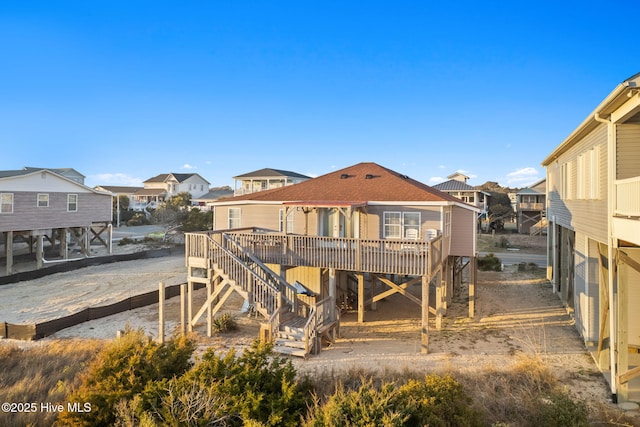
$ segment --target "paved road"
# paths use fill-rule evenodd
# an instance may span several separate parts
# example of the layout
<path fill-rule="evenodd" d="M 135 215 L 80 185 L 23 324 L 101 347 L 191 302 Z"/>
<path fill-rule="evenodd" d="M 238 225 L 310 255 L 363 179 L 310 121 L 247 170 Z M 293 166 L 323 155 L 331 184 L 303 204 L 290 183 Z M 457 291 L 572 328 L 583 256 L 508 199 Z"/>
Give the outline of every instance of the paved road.
<path fill-rule="evenodd" d="M 522 253 L 515 251 L 511 252 L 494 252 L 494 255 L 500 259 L 504 265 L 509 265 L 518 264 L 523 262 L 528 263 L 536 263 L 539 267 L 544 268 L 547 266 L 547 256 L 545 255 Z M 479 256 L 486 256 L 489 252 L 478 252 Z"/>

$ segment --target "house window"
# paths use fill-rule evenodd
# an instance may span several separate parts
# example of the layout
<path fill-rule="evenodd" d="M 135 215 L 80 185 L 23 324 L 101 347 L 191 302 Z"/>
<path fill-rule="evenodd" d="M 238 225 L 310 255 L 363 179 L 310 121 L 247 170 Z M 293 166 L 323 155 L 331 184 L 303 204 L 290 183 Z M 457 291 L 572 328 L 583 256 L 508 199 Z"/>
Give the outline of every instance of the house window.
<path fill-rule="evenodd" d="M 37 207 L 48 207 L 49 205 L 49 194 L 38 194 L 37 197 Z"/>
<path fill-rule="evenodd" d="M 452 212 L 448 211 L 444 213 L 444 228 L 443 226 L 444 232 L 444 236 L 450 236 L 451 234 L 451 213 Z"/>
<path fill-rule="evenodd" d="M 402 224 L 401 226 L 402 218 L 401 212 L 384 212 L 383 214 L 384 234 L 384 238 L 401 238 Z"/>
<path fill-rule="evenodd" d="M 577 199 L 599 199 L 599 175 L 600 175 L 598 146 L 579 155 L 577 161 Z"/>
<path fill-rule="evenodd" d="M 420 212 L 384 212 L 383 215 L 384 238 L 418 238 L 420 235 Z"/>
<path fill-rule="evenodd" d="M 228 211 L 228 227 L 229 229 L 240 228 L 241 226 L 241 209 L 239 208 L 229 208 Z"/>
<path fill-rule="evenodd" d="M 293 233 L 294 227 L 294 212 L 290 211 L 286 218 L 286 232 L 289 233 Z M 284 216 L 285 214 L 285 210 L 280 208 L 279 213 L 279 232 L 284 232 L 285 220 Z"/>
<path fill-rule="evenodd" d="M 573 162 L 567 162 L 562 164 L 561 171 L 562 197 L 567 200 L 572 200 L 575 196 L 575 183 L 574 172 L 575 166 Z"/>
<path fill-rule="evenodd" d="M 78 207 L 78 198 L 77 194 L 69 194 L 67 200 L 67 210 L 70 212 L 76 212 Z"/>
<path fill-rule="evenodd" d="M 13 205 L 14 195 L 11 193 L 0 193 L 0 213 L 13 213 Z"/>

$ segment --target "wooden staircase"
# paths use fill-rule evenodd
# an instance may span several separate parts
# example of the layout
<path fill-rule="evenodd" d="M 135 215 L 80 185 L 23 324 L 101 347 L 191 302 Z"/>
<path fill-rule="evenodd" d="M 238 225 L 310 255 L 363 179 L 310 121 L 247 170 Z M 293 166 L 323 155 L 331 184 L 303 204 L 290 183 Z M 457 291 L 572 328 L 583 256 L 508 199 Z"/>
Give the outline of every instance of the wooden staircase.
<path fill-rule="evenodd" d="M 283 354 L 286 354 L 306 358 L 309 352 L 313 351 L 313 348 L 309 349 L 305 337 L 305 331 L 304 327 L 307 321 L 308 320 L 300 316 L 296 316 L 291 313 L 291 316 L 280 325 L 274 340 L 274 344 L 273 351 Z"/>
<path fill-rule="evenodd" d="M 326 329 L 328 299 L 322 301 L 320 306 L 309 306 L 298 298 L 295 288 L 263 263 L 231 237 L 224 234 L 222 244 L 208 237 L 206 256 L 209 271 L 205 280 L 212 282 L 217 279 L 216 291 L 212 293 L 193 319 L 189 320 L 193 326 L 207 308 L 211 306 L 224 289 L 228 289 L 211 313 L 211 317 L 219 310 L 229 295 L 235 291 L 251 304 L 258 313 L 268 320 L 265 326 L 270 332 L 266 335 L 274 341 L 273 352 L 302 357 L 319 350 L 316 340 L 318 328 Z"/>
<path fill-rule="evenodd" d="M 543 218 L 535 224 L 530 227 L 530 235 L 533 236 L 537 235 L 541 235 L 545 232 L 546 232 L 548 224 L 548 220 L 545 218 Z"/>

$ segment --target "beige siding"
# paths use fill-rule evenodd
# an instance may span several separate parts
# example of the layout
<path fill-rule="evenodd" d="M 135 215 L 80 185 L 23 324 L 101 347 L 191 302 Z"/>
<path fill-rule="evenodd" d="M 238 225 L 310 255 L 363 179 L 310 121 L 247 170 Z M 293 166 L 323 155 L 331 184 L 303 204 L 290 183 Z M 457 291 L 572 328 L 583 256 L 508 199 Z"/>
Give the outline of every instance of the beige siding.
<path fill-rule="evenodd" d="M 475 256 L 475 249 L 474 244 L 476 236 L 476 220 L 477 214 L 473 211 L 456 206 L 452 206 L 452 224 L 451 247 L 448 255 L 461 256 Z"/>
<path fill-rule="evenodd" d="M 583 232 L 588 236 L 601 241 L 606 241 L 607 229 L 607 126 L 602 124 L 570 149 L 547 167 L 549 191 L 549 206 L 547 217 L 551 220 L 555 219 L 558 225 L 577 231 Z M 594 147 L 598 147 L 599 171 L 599 199 L 593 199 L 577 200 L 575 188 L 570 195 L 561 194 L 563 186 L 562 177 L 562 164 L 569 163 L 573 164 L 571 176 L 575 187 L 577 178 L 576 164 L 578 155 Z"/>
<path fill-rule="evenodd" d="M 621 269 L 620 274 L 626 275 L 626 281 L 628 293 L 628 318 L 629 322 L 628 326 L 629 336 L 629 344 L 635 346 L 640 346 L 640 286 L 637 285 L 640 283 L 640 273 L 629 266 L 625 265 Z M 633 259 L 637 262 L 640 262 L 640 248 L 623 248 L 622 250 Z"/>
<path fill-rule="evenodd" d="M 424 240 L 426 229 L 432 229 L 441 230 L 441 206 L 430 207 L 420 206 L 367 206 L 367 236 L 362 238 L 376 239 L 380 239 L 384 238 L 383 221 L 384 212 L 420 212 L 421 225 L 420 238 Z"/>
<path fill-rule="evenodd" d="M 617 165 L 617 179 L 625 179 L 640 176 L 640 124 L 623 124 L 617 126 L 616 135 L 617 133 L 617 145 L 616 143 L 617 155 L 616 159 Z"/>
<path fill-rule="evenodd" d="M 110 222 L 112 218 L 112 204 L 110 195 L 91 193 L 49 193 L 49 207 L 37 207 L 37 198 L 38 192 L 15 192 L 14 197 L 14 206 L 12 214 L 0 214 L 0 231 L 17 231 L 39 229 L 61 228 L 90 226 L 94 222 Z M 67 212 L 67 194 L 78 194 L 77 212 Z"/>

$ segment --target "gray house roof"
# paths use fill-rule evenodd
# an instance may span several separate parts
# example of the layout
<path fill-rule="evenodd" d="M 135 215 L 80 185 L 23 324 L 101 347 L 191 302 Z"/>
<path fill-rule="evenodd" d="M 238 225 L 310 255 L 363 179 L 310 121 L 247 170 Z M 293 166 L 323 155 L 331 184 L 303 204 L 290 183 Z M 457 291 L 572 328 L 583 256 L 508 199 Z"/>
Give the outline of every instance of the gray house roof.
<path fill-rule="evenodd" d="M 277 177 L 286 177 L 295 178 L 310 179 L 310 177 L 305 175 L 290 171 L 268 168 L 261 169 L 251 172 L 233 177 L 234 179 L 247 178 L 254 178 Z"/>
<path fill-rule="evenodd" d="M 473 192 L 477 190 L 473 187 L 463 182 L 453 179 L 441 183 L 433 186 L 432 187 L 437 189 L 441 191 L 468 191 Z"/>
<path fill-rule="evenodd" d="M 230 197 L 234 195 L 234 190 L 227 186 L 219 187 L 213 188 L 207 193 L 199 197 L 191 199 L 197 201 L 213 201 L 221 199 L 226 197 Z"/>

